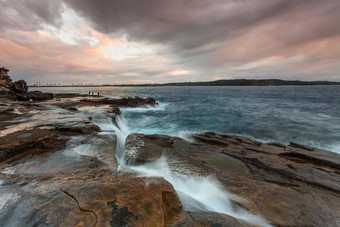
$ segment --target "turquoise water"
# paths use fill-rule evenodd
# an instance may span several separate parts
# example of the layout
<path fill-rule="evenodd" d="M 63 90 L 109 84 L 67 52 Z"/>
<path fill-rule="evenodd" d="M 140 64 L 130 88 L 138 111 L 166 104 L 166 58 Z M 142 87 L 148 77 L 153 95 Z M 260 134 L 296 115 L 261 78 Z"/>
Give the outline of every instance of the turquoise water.
<path fill-rule="evenodd" d="M 39 88 L 37 90 L 53 92 L 71 92 L 86 93 L 90 90 L 111 97 L 125 97 L 130 96 L 153 97 L 161 104 L 158 108 L 122 109 L 123 115 L 127 121 L 130 129 L 134 132 L 150 134 L 154 133 L 185 137 L 192 133 L 199 133 L 209 131 L 220 133 L 240 135 L 267 142 L 272 141 L 284 143 L 295 142 L 340 153 L 340 86 L 271 86 L 267 87 L 139 87 L 107 87 L 85 88 Z"/>

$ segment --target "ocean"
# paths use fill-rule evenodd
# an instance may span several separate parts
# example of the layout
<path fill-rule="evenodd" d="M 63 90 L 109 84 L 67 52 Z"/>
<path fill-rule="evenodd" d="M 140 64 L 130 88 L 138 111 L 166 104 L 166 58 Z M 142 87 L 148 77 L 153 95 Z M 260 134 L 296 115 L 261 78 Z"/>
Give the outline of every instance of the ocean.
<path fill-rule="evenodd" d="M 286 144 L 293 142 L 340 153 L 340 86 L 289 86 L 233 87 L 212 87 L 208 86 L 200 87 L 185 86 L 185 87 L 64 87 L 34 87 L 29 90 L 39 90 L 44 92 L 65 93 L 87 93 L 91 91 L 110 97 L 125 97 L 129 96 L 154 97 L 159 103 L 159 107 L 153 108 L 122 108 L 123 115 L 131 132 L 150 134 L 165 134 L 189 139 L 191 134 L 201 133 L 209 131 L 218 133 L 239 135 L 265 142 L 278 142 Z"/>

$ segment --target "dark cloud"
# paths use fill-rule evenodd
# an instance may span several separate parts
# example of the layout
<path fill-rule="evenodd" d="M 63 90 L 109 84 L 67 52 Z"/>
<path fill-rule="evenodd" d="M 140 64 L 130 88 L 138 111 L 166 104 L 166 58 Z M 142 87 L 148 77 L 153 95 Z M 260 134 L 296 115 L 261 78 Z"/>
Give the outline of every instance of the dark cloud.
<path fill-rule="evenodd" d="M 250 1 L 244 0 L 175 0 L 168 1 L 150 0 L 66 0 L 67 4 L 90 21 L 97 30 L 106 34 L 123 32 L 128 34 L 130 39 L 173 44 L 178 49 L 193 49 L 214 42 L 237 36 L 246 32 L 261 23 L 269 23 L 275 20 L 279 23 L 288 21 L 294 29 L 288 30 L 286 36 L 282 30 L 282 35 L 287 38 L 287 42 L 298 42 L 304 40 L 317 38 L 321 35 L 339 34 L 340 30 L 339 21 L 339 12 L 340 0 L 330 0 L 325 1 L 317 0 L 254 0 Z M 308 20 L 326 14 L 326 18 L 308 23 Z M 298 26 L 301 21 L 307 21 L 306 24 L 302 23 L 303 27 Z"/>
<path fill-rule="evenodd" d="M 74 80 L 119 83 L 133 81 L 168 82 L 172 81 L 203 80 L 244 77 L 249 78 L 257 78 L 326 79 L 339 80 L 340 42 L 340 0 L 335 0 L 0 0 L 1 9 L 0 26 L 0 62 L 13 69 L 13 74 L 33 82 L 40 80 L 47 82 L 56 80 L 70 82 Z M 137 47 L 144 47 L 151 52 L 139 51 L 134 57 L 116 61 L 105 55 L 105 51 L 108 45 L 117 45 L 114 40 L 124 40 L 126 35 L 128 45 L 134 41 Z M 183 70 L 191 74 L 176 77 L 171 72 Z M 97 44 L 91 44 L 88 37 L 98 39 Z"/>
<path fill-rule="evenodd" d="M 42 24 L 48 24 L 57 25 L 59 21 L 61 15 L 62 9 L 62 4 L 61 0 L 45 1 L 47 0 L 0 0 L 1 11 L 0 22 L 0 31 L 8 30 L 19 30 L 30 31 L 35 30 L 41 28 Z"/>

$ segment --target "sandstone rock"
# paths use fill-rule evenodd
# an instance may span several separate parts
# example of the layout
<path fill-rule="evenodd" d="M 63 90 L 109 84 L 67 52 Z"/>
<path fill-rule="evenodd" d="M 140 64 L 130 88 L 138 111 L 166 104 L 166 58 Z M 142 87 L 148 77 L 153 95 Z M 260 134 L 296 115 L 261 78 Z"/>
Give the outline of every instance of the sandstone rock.
<path fill-rule="evenodd" d="M 51 151 L 56 149 L 61 148 L 66 145 L 66 140 L 63 138 L 58 136 L 54 131 L 46 129 L 34 129 L 30 130 L 24 130 L 20 131 L 1 137 L 0 144 L 0 162 L 13 160 L 13 158 L 18 159 L 27 155 L 32 154 L 42 153 L 47 151 Z"/>
<path fill-rule="evenodd" d="M 238 136 L 220 135 L 213 133 L 207 133 L 200 135 L 193 135 L 196 141 L 192 143 L 181 139 L 154 135 L 150 136 L 135 134 L 129 136 L 127 142 L 127 152 L 133 151 L 128 160 L 135 159 L 142 163 L 156 159 L 162 154 L 166 156 L 169 164 L 173 170 L 185 174 L 194 173 L 204 175 L 215 175 L 228 191 L 242 198 L 233 202 L 248 210 L 265 218 L 275 226 L 340 226 L 340 209 L 338 205 L 340 201 L 340 155 L 330 152 L 303 146 L 292 145 L 288 146 L 262 143 Z M 201 225 L 214 225 L 223 222 L 219 217 L 213 217 L 211 221 L 201 220 Z M 191 170 L 186 173 L 185 168 Z"/>
<path fill-rule="evenodd" d="M 33 91 L 29 92 L 20 94 L 17 94 L 17 99 L 20 101 L 31 101 L 29 100 L 36 101 L 44 101 L 55 98 L 53 97 L 55 96 L 51 93 L 45 93 L 38 91 Z"/>
<path fill-rule="evenodd" d="M 5 129 L 17 119 L 26 119 L 40 111 L 47 111 L 52 105 L 73 108 L 68 111 L 63 110 L 60 121 L 47 122 L 41 121 L 39 125 L 3 136 L 0 140 L 0 194 L 5 198 L 4 206 L 0 207 L 0 225 L 9 226 L 59 225 L 65 226 L 250 226 L 249 224 L 224 214 L 185 210 L 172 186 L 162 178 L 149 178 L 137 177 L 134 172 L 124 173 L 118 172 L 114 153 L 116 141 L 114 135 L 109 133 L 98 133 L 100 129 L 92 123 L 92 117 L 77 109 L 82 106 L 101 106 L 105 104 L 113 105 L 103 117 L 114 117 L 120 114 L 119 106 L 127 107 L 137 105 L 144 106 L 148 101 L 136 98 L 124 99 L 95 98 L 78 101 L 50 101 L 47 109 L 43 103 L 19 102 L 8 102 L 1 105 L 0 118 L 0 130 Z M 131 134 L 126 141 L 126 161 L 137 165 L 156 160 L 165 155 L 172 170 L 182 174 L 214 175 L 228 191 L 238 196 L 232 199 L 232 205 L 241 207 L 265 218 L 275 226 L 339 226 L 340 214 L 339 206 L 340 200 L 340 158 L 337 154 L 296 144 L 261 143 L 243 137 L 207 133 L 193 136 L 194 142 L 189 142 L 179 138 L 160 135 Z"/>
<path fill-rule="evenodd" d="M 230 216 L 224 214 L 211 212 L 189 212 L 195 224 L 193 225 L 198 226 L 207 226 L 232 227 L 236 226 L 241 227 L 251 227 L 251 226 L 255 227 L 255 225 L 252 225 L 244 221 L 239 220 Z"/>
<path fill-rule="evenodd" d="M 93 170 L 89 169 L 80 173 L 47 174 L 40 177 L 29 176 L 21 177 L 15 177 L 11 179 L 10 187 L 2 189 L 2 195 L 6 195 L 10 199 L 6 204 L 6 212 L 0 212 L 0 219 L 3 226 L 33 226 L 35 225 L 64 226 L 164 226 L 168 224 L 173 224 L 182 218 L 183 211 L 181 203 L 176 193 L 171 185 L 162 178 L 144 178 L 126 177 L 123 179 L 115 177 L 108 172 L 103 170 Z"/>
<path fill-rule="evenodd" d="M 28 87 L 26 81 L 22 80 L 21 80 L 14 82 L 12 85 L 11 89 L 15 92 L 20 93 L 24 93 L 28 92 Z"/>
<path fill-rule="evenodd" d="M 10 70 L 4 68 L 3 66 L 1 69 L 0 67 L 0 86 L 3 86 L 7 88 L 11 88 L 12 84 L 12 80 L 11 79 L 8 75 L 8 71 Z"/>
<path fill-rule="evenodd" d="M 72 134 L 76 133 L 87 134 L 100 131 L 100 128 L 89 121 L 84 121 L 80 122 L 66 122 L 55 124 L 54 127 L 59 131 L 67 132 Z"/>
<path fill-rule="evenodd" d="M 138 165 L 143 164 L 154 161 L 158 159 L 162 156 L 162 149 L 157 149 L 158 144 L 162 147 L 172 147 L 172 143 L 171 137 L 163 135 L 150 135 L 134 134 L 130 134 L 126 139 L 126 149 L 125 158 L 126 162 L 132 165 Z M 144 141 L 148 142 L 147 143 L 147 147 L 144 146 Z M 151 139 L 152 143 L 148 143 Z"/>

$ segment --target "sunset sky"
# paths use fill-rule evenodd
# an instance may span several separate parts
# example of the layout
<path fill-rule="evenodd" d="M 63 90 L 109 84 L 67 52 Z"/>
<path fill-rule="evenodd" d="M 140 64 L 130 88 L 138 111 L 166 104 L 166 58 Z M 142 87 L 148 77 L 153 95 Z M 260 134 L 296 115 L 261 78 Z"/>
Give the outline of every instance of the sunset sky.
<path fill-rule="evenodd" d="M 25 79 L 30 85 L 36 82 L 69 84 L 78 82 L 95 84 L 148 83 L 153 82 L 158 83 L 188 81 L 205 81 L 221 79 L 259 78 L 270 78 L 312 80 L 325 80 L 340 81 L 340 0 L 334 0 L 25 0 L 0 0 L 1 9 L 0 24 L 0 67 L 5 66 L 14 80 Z"/>

